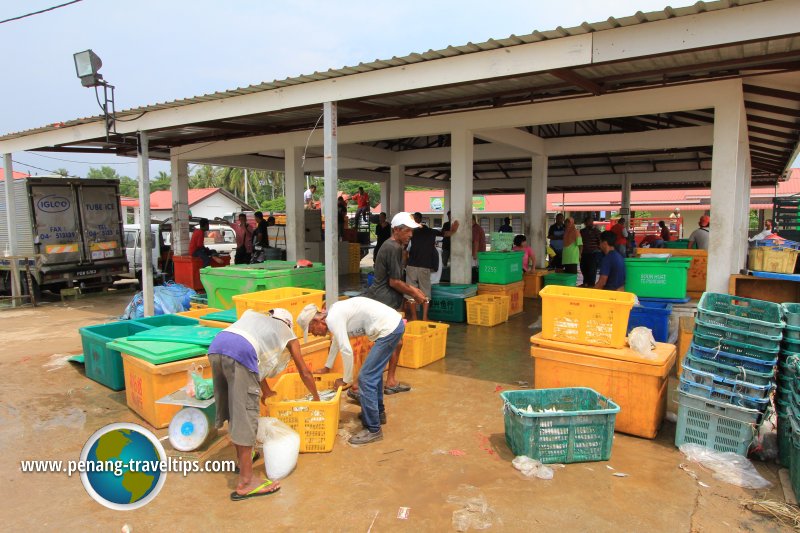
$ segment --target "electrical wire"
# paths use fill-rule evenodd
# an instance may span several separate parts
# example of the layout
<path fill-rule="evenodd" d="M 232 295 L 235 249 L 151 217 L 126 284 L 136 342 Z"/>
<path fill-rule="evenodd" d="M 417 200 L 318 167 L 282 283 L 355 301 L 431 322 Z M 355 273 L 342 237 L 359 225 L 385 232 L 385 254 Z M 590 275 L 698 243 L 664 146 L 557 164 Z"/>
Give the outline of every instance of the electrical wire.
<path fill-rule="evenodd" d="M 55 174 L 60 174 L 54 171 L 39 167 L 25 163 L 17 161 L 12 159 L 12 162 L 19 165 L 31 168 L 52 174 L 57 175 Z M 69 175 L 66 177 L 70 177 L 79 178 L 79 176 Z"/>
<path fill-rule="evenodd" d="M 40 157 L 59 161 L 80 164 L 88 164 L 93 165 L 97 164 L 106 165 L 123 165 L 136 164 L 136 161 L 126 162 L 115 162 L 107 163 L 82 161 L 78 161 L 67 159 L 60 158 L 49 156 L 44 155 L 33 152 L 27 152 L 31 155 L 34 155 Z M 112 154 L 103 154 L 106 155 L 114 155 Z"/>
<path fill-rule="evenodd" d="M 301 164 L 301 169 L 303 168 L 306 160 L 306 155 L 310 141 L 311 137 L 316 129 L 320 121 L 323 117 L 324 113 L 318 117 L 318 118 L 307 139 L 307 140 L 302 157 Z"/>
<path fill-rule="evenodd" d="M 41 14 L 51 11 L 74 4 L 81 2 L 83 0 L 73 0 L 68 2 L 37 11 L 18 16 L 3 20 L 0 20 L 0 24 L 6 23 Z"/>

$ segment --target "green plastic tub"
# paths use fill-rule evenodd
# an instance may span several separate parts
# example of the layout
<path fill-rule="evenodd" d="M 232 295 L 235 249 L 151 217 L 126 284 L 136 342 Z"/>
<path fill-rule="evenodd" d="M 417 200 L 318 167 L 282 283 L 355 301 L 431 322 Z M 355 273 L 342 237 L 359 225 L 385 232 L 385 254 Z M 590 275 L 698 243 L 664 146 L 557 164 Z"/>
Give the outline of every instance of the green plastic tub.
<path fill-rule="evenodd" d="M 679 239 L 681 240 L 669 241 L 664 241 L 665 248 L 670 249 L 688 249 L 688 239 Z"/>
<path fill-rule="evenodd" d="M 518 252 L 478 252 L 478 278 L 480 283 L 497 284 L 508 284 L 517 282 L 522 280 L 523 276 L 522 260 L 524 253 L 520 251 Z"/>
<path fill-rule="evenodd" d="M 800 327 L 800 303 L 785 303 L 781 305 L 785 318 L 786 324 L 791 326 Z"/>
<path fill-rule="evenodd" d="M 84 355 L 85 372 L 87 377 L 113 390 L 123 390 L 125 386 L 122 358 L 119 351 L 107 347 L 108 343 L 120 338 L 124 338 L 150 329 L 151 326 L 128 320 L 79 328 L 79 332 L 81 336 Z"/>
<path fill-rule="evenodd" d="M 151 341 L 174 342 L 199 345 L 200 346 L 210 346 L 217 334 L 224 330 L 223 329 L 210 327 L 198 326 L 165 326 L 144 331 L 137 333 L 128 339 L 139 341 Z"/>
<path fill-rule="evenodd" d="M 562 273 L 557 273 L 553 272 L 543 276 L 543 286 L 553 285 L 573 287 L 577 285 L 578 274 Z"/>
<path fill-rule="evenodd" d="M 722 294 L 706 292 L 701 298 L 697 308 L 699 316 L 705 323 L 723 328 L 729 328 L 741 331 L 772 336 L 782 336 L 784 325 L 780 304 L 765 301 Z"/>
<path fill-rule="evenodd" d="M 190 344 L 173 342 L 153 341 L 135 340 L 135 338 L 129 338 L 125 339 L 118 339 L 108 344 L 108 347 L 118 351 L 143 360 L 154 365 L 158 365 L 191 358 L 207 354 L 207 346 L 202 346 L 195 344 Z"/>
<path fill-rule="evenodd" d="M 251 265 L 235 265 L 217 268 L 208 267 L 201 269 L 200 274 L 201 282 L 205 289 L 209 306 L 218 309 L 230 309 L 234 307 L 233 296 L 266 290 L 286 287 L 305 288 L 324 290 L 325 286 L 325 266 L 321 263 L 314 263 L 312 267 L 294 269 L 294 263 L 286 261 L 267 261 L 263 263 Z"/>
<path fill-rule="evenodd" d="M 673 257 L 667 258 L 649 257 L 625 258 L 626 277 L 625 282 L 625 290 L 635 294 L 640 297 L 672 299 L 686 298 L 687 288 L 688 271 L 692 261 L 693 257 Z"/>
<path fill-rule="evenodd" d="M 455 297 L 455 298 L 436 296 L 432 296 L 429 308 L 429 319 L 437 321 L 452 322 L 461 323 L 466 322 L 466 303 L 464 298 Z"/>
<path fill-rule="evenodd" d="M 477 284 L 462 284 L 441 283 L 432 285 L 432 297 L 457 298 L 468 298 L 477 295 L 478 288 Z"/>
<path fill-rule="evenodd" d="M 545 463 L 569 463 L 610 460 L 616 414 L 621 410 L 618 405 L 587 387 L 548 389 L 505 391 L 500 394 L 504 402 L 505 439 L 515 456 L 524 455 Z"/>
<path fill-rule="evenodd" d="M 195 326 L 199 325 L 199 321 L 194 318 L 173 314 L 163 314 L 149 317 L 140 318 L 131 320 L 132 322 L 144 325 L 151 328 L 154 328 L 166 326 Z"/>

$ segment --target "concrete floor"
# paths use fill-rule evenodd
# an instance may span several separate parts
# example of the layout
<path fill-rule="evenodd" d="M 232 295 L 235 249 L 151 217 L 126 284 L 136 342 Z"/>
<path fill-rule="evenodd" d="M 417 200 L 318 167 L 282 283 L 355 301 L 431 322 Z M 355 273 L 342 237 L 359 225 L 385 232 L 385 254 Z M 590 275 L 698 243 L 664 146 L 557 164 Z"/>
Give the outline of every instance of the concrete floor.
<path fill-rule="evenodd" d="M 118 531 L 126 522 L 136 531 L 176 531 L 266 529 L 278 531 L 453 531 L 453 515 L 470 499 L 487 504 L 486 513 L 466 513 L 496 531 L 746 531 L 777 531 L 779 525 L 740 507 L 739 499 L 758 496 L 784 500 L 774 465 L 756 463 L 759 470 L 775 487 L 757 494 L 719 482 L 693 464 L 705 489 L 678 467 L 685 460 L 673 445 L 675 425 L 667 421 L 654 442 L 616 433 L 611 462 L 574 464 L 556 469 L 553 481 L 527 480 L 511 466 L 512 455 L 505 443 L 499 390 L 515 388 L 518 381 L 533 382 L 528 326 L 538 315 L 538 301 L 526 300 L 526 312 L 493 329 L 451 324 L 446 359 L 419 370 L 400 369 L 400 378 L 413 386 L 413 392 L 387 397 L 388 422 L 384 441 L 357 449 L 339 439 L 330 454 L 302 454 L 295 472 L 282 482 L 283 489 L 274 496 L 234 504 L 227 498 L 235 483 L 235 474 L 170 475 L 160 495 L 148 505 L 133 512 L 115 512 L 98 505 L 85 493 L 78 476 L 20 473 L 20 459 L 77 459 L 80 449 L 93 432 L 109 422 L 143 422 L 125 406 L 125 396 L 85 378 L 82 367 L 64 362 L 64 355 L 82 352 L 77 327 L 111 321 L 122 312 L 132 293 L 88 296 L 75 302 L 0 312 L 0 371 L 2 378 L 0 401 L 0 522 L 17 530 L 87 530 Z M 340 427 L 357 431 L 357 406 L 343 401 Z M 399 507 L 411 508 L 407 520 L 397 519 Z M 224 448 L 215 458 L 232 458 L 232 448 Z M 614 477 L 613 472 L 626 472 L 630 477 Z"/>

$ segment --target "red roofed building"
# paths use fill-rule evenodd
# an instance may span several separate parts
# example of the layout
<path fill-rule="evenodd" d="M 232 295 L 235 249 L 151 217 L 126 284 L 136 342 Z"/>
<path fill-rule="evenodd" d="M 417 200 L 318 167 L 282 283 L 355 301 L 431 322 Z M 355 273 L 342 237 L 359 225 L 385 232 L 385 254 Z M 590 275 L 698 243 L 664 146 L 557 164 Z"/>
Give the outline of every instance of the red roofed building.
<path fill-rule="evenodd" d="M 222 188 L 204 188 L 200 189 L 189 189 L 188 194 L 189 209 L 193 217 L 212 219 L 243 211 L 253 211 L 252 207 Z M 150 198 L 151 220 L 165 220 L 172 217 L 172 195 L 170 190 L 152 192 Z M 138 219 L 138 212 L 139 200 L 135 198 L 121 198 L 121 205 L 125 208 L 135 208 L 135 218 Z"/>
<path fill-rule="evenodd" d="M 25 178 L 30 176 L 29 174 L 21 172 L 13 171 L 14 180 L 15 179 L 20 179 Z M 0 168 L 0 181 L 4 181 L 5 177 L 5 170 L 2 168 Z"/>
<path fill-rule="evenodd" d="M 698 226 L 699 218 L 710 210 L 710 189 L 695 189 L 679 190 L 669 189 L 655 191 L 634 190 L 631 194 L 631 209 L 634 217 L 639 213 L 646 212 L 652 217 L 667 218 L 678 208 L 683 219 L 684 230 L 689 232 Z M 563 211 L 581 220 L 581 213 L 594 212 L 607 219 L 619 211 L 621 204 L 621 191 L 599 192 L 549 193 L 547 197 L 547 211 L 553 218 L 555 213 Z M 473 211 L 487 232 L 497 231 L 506 215 L 512 219 L 512 226 L 515 232 L 522 232 L 522 220 L 525 210 L 525 196 L 520 194 L 473 195 Z M 430 190 L 426 191 L 405 191 L 405 209 L 409 212 L 420 212 L 431 226 L 440 227 L 444 220 L 444 190 Z M 777 187 L 759 187 L 751 189 L 751 209 L 763 211 L 764 218 L 770 218 L 772 213 L 772 199 L 776 196 L 791 196 L 800 193 L 800 168 L 794 168 L 788 181 L 780 182 Z M 380 212 L 383 207 L 379 204 L 372 212 Z"/>

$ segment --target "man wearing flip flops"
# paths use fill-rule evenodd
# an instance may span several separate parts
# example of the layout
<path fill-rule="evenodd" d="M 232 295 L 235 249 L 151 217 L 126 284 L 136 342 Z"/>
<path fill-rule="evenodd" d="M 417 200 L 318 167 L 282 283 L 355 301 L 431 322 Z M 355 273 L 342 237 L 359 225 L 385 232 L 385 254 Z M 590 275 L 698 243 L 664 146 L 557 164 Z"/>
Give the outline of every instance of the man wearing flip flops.
<path fill-rule="evenodd" d="M 216 427 L 220 429 L 227 419 L 229 436 L 236 449 L 239 466 L 239 478 L 235 491 L 230 494 L 231 500 L 236 501 L 272 494 L 280 489 L 278 483 L 258 478 L 253 472 L 254 449 L 259 415 L 259 396 L 263 402 L 276 393 L 267 386 L 266 378 L 276 376 L 285 369 L 291 356 L 303 381 L 315 400 L 320 401 L 313 376 L 307 367 L 301 354 L 299 341 L 293 332 L 293 319 L 288 310 L 277 308 L 266 314 L 248 310 L 234 323 L 216 336 L 209 348 L 208 357 L 211 364 L 216 410 Z"/>
<path fill-rule="evenodd" d="M 334 384 L 334 388 L 346 384 L 352 384 L 354 356 L 349 337 L 367 336 L 374 344 L 361 367 L 358 379 L 362 412 L 360 416 L 364 429 L 349 439 L 351 445 L 363 445 L 383 439 L 381 426 L 387 422 L 384 402 L 383 371 L 401 343 L 406 326 L 397 311 L 377 301 L 362 297 L 356 297 L 334 303 L 326 310 L 320 310 L 313 304 L 308 305 L 298 314 L 297 322 L 304 331 L 319 336 L 331 333 L 333 337 L 326 366 L 315 373 L 326 373 L 330 371 L 337 355 L 341 352 L 344 371 L 343 377 Z"/>

